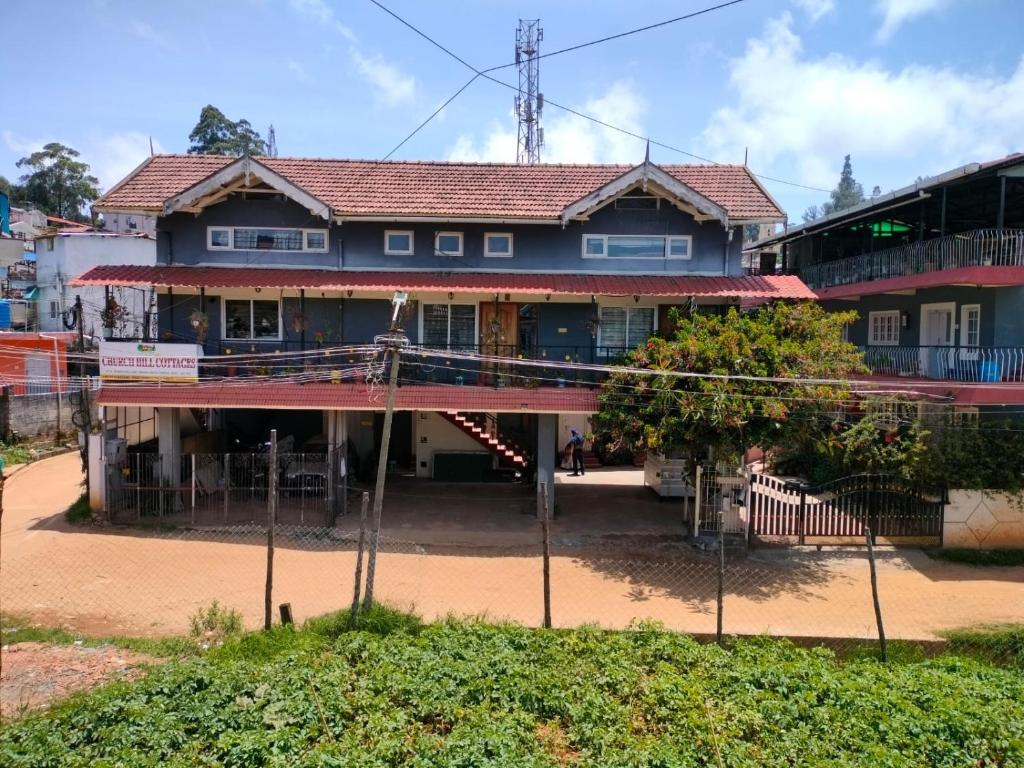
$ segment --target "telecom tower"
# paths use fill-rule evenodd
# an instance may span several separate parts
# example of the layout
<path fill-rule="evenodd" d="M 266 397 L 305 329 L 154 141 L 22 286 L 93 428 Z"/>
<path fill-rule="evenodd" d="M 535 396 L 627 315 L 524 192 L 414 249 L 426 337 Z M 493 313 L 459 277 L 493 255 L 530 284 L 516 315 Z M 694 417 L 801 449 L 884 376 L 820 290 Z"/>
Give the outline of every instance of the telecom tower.
<path fill-rule="evenodd" d="M 267 157 L 278 157 L 278 152 L 276 138 L 276 133 L 273 125 L 271 123 L 268 130 L 267 147 Z"/>
<path fill-rule="evenodd" d="M 539 19 L 531 20 L 520 19 L 516 35 L 516 51 L 515 58 L 519 73 L 519 90 L 515 100 L 515 109 L 518 121 L 517 163 L 528 164 L 536 164 L 540 162 L 540 151 L 543 144 L 543 128 L 539 125 L 543 106 L 543 96 L 539 91 L 539 47 L 544 35 Z"/>

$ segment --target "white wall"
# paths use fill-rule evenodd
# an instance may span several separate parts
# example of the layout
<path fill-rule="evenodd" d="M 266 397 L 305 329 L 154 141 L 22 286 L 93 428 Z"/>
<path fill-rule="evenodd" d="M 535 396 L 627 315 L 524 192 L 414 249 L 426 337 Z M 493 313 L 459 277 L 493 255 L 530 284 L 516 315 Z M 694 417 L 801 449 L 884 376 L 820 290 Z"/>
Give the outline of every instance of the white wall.
<path fill-rule="evenodd" d="M 100 286 L 90 287 L 70 287 L 67 282 L 98 265 L 156 265 L 156 244 L 154 239 L 97 233 L 78 234 L 65 234 L 36 241 L 38 301 L 37 305 L 40 329 L 45 332 L 64 330 L 61 314 L 74 305 L 76 295 L 80 295 L 84 304 L 85 332 L 99 336 L 102 332 L 99 314 L 104 302 L 104 288 Z M 148 291 L 131 288 L 113 288 L 113 293 L 116 300 L 130 312 L 132 320 L 123 331 L 123 336 L 142 336 L 142 316 L 146 308 Z M 51 304 L 57 302 L 57 315 L 52 317 Z M 151 333 L 155 336 L 156 330 L 154 313 Z"/>
<path fill-rule="evenodd" d="M 558 421 L 558 451 L 562 451 L 571 439 L 571 429 L 575 429 L 583 435 L 585 440 L 591 429 L 589 416 L 582 414 L 559 414 Z M 590 448 L 589 441 L 585 445 L 585 450 Z"/>
<path fill-rule="evenodd" d="M 433 454 L 438 451 L 473 451 L 483 453 L 488 453 L 479 443 L 436 413 L 423 411 L 413 413 L 413 435 L 415 443 L 416 461 L 416 477 L 432 478 L 433 468 Z"/>
<path fill-rule="evenodd" d="M 102 214 L 105 231 L 126 234 L 144 233 L 155 237 L 156 227 L 156 215 L 134 212 L 106 212 Z"/>
<path fill-rule="evenodd" d="M 1017 496 L 997 492 L 950 489 L 949 502 L 945 508 L 943 532 L 943 546 L 947 548 L 990 549 L 1024 548 L 1024 499 Z"/>

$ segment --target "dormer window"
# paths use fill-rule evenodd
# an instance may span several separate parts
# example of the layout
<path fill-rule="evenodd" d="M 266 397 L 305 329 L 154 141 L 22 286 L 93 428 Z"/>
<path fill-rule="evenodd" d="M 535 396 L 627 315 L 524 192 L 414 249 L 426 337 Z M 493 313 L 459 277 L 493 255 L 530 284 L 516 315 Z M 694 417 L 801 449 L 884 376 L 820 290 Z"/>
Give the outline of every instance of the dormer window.
<path fill-rule="evenodd" d="M 484 237 L 484 257 L 503 257 L 508 258 L 513 256 L 513 237 L 511 233 L 486 233 Z"/>
<path fill-rule="evenodd" d="M 463 234 L 460 232 L 437 232 L 435 239 L 435 250 L 438 255 L 453 257 L 461 257 L 463 254 Z"/>

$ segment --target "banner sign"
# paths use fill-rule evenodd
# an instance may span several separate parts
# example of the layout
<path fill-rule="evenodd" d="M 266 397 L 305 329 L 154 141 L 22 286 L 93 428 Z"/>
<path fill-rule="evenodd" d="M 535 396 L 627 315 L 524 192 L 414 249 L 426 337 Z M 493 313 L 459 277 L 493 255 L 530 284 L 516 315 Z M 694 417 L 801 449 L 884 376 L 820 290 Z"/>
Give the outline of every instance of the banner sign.
<path fill-rule="evenodd" d="M 194 383 L 198 381 L 198 359 L 203 355 L 200 345 L 141 342 L 100 342 L 99 352 L 101 381 L 140 381 Z"/>

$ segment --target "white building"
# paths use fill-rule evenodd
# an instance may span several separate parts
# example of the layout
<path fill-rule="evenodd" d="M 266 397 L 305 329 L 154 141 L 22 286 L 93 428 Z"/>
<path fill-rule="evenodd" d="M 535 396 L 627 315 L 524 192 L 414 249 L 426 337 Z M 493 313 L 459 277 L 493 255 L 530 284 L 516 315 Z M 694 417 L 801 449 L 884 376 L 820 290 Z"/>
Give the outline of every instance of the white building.
<path fill-rule="evenodd" d="M 103 287 L 68 287 L 70 280 L 97 266 L 107 264 L 156 265 L 156 241 L 145 235 L 127 235 L 104 232 L 63 233 L 52 232 L 37 238 L 35 245 L 37 265 L 37 300 L 39 329 L 46 332 L 65 330 L 65 319 L 70 319 L 69 310 L 74 306 L 76 296 L 81 296 L 84 309 L 84 329 L 86 334 L 98 336 L 102 333 L 100 314 L 106 300 Z M 115 287 L 111 289 L 113 298 L 124 311 L 124 318 L 115 329 L 115 336 L 122 338 L 140 338 L 143 334 L 143 320 L 151 299 L 151 291 L 138 288 Z M 150 331 L 155 334 L 155 312 L 152 324 Z"/>

